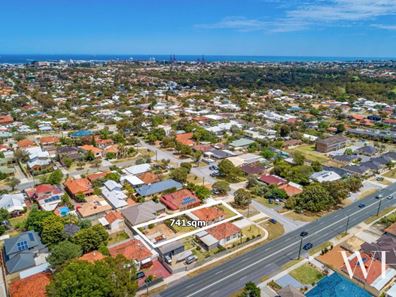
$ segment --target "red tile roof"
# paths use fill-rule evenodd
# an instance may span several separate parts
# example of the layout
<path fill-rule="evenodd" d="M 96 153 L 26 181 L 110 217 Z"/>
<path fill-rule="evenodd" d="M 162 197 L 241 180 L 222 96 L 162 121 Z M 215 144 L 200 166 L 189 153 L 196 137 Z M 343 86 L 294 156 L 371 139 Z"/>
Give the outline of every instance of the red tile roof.
<path fill-rule="evenodd" d="M 224 217 L 225 213 L 225 212 L 217 207 L 209 207 L 207 208 L 203 208 L 196 210 L 192 212 L 199 220 L 205 221 L 207 222 L 214 221 L 223 217 Z"/>
<path fill-rule="evenodd" d="M 113 223 L 115 220 L 119 219 L 123 219 L 123 218 L 122 214 L 118 211 L 110 211 L 112 212 L 108 212 L 105 216 L 105 218 L 109 224 Z"/>
<path fill-rule="evenodd" d="M 53 136 L 44 136 L 40 138 L 40 143 L 44 145 L 47 144 L 52 144 L 59 143 L 60 141 L 59 137 Z"/>
<path fill-rule="evenodd" d="M 152 254 L 148 248 L 139 240 L 135 239 L 131 239 L 133 240 L 128 240 L 128 241 L 118 245 L 109 248 L 110 255 L 114 257 L 120 254 L 124 255 L 127 259 L 132 260 L 136 260 L 141 261 L 148 258 L 152 256 Z"/>
<path fill-rule="evenodd" d="M 280 186 L 277 188 L 284 190 L 288 196 L 289 197 L 291 197 L 299 194 L 303 192 L 303 190 L 297 187 L 293 186 L 289 184 L 284 184 Z"/>
<path fill-rule="evenodd" d="M 51 274 L 42 272 L 23 279 L 17 280 L 12 282 L 9 288 L 10 293 L 11 297 L 43 297 L 47 296 L 46 293 L 46 286 L 50 283 L 51 279 Z"/>
<path fill-rule="evenodd" d="M 104 259 L 105 257 L 101 252 L 97 251 L 93 251 L 86 254 L 85 254 L 78 259 L 81 260 L 93 263 L 94 262 Z"/>
<path fill-rule="evenodd" d="M 149 184 L 154 183 L 160 181 L 160 180 L 159 176 L 154 173 L 150 172 L 146 172 L 138 175 L 136 176 L 146 184 Z"/>
<path fill-rule="evenodd" d="M 81 149 L 86 151 L 90 151 L 95 154 L 97 153 L 101 153 L 102 151 L 102 149 L 96 147 L 91 145 L 84 145 L 80 147 Z"/>
<path fill-rule="evenodd" d="M 230 222 L 226 222 L 226 223 L 221 224 L 211 228 L 207 230 L 207 232 L 218 240 L 220 241 L 221 240 L 238 233 L 242 230 Z"/>
<path fill-rule="evenodd" d="M 12 123 L 14 121 L 12 117 L 13 116 L 7 115 L 3 115 L 1 116 L 0 117 L 0 125 L 4 125 Z"/>
<path fill-rule="evenodd" d="M 49 184 L 41 184 L 33 188 L 27 189 L 25 191 L 29 198 L 34 199 L 43 199 L 53 195 L 60 194 L 62 193 L 61 189 L 60 189 L 56 186 Z"/>
<path fill-rule="evenodd" d="M 196 143 L 192 140 L 193 134 L 191 131 L 190 133 L 186 133 L 178 134 L 176 136 L 176 141 L 182 144 L 189 146 L 192 146 Z"/>
<path fill-rule="evenodd" d="M 173 210 L 184 209 L 196 206 L 200 204 L 200 199 L 193 193 L 190 190 L 186 189 L 182 189 L 175 192 L 162 196 L 160 200 L 164 204 L 170 209 Z"/>
<path fill-rule="evenodd" d="M 17 146 L 20 148 L 26 148 L 36 146 L 36 145 L 33 141 L 26 139 L 22 139 L 24 140 L 21 140 L 17 142 Z"/>
<path fill-rule="evenodd" d="M 66 180 L 64 184 L 65 186 L 69 191 L 71 193 L 74 195 L 81 193 L 90 192 L 92 191 L 92 185 L 88 179 L 86 178 L 75 179 L 69 178 L 70 179 Z"/>
<path fill-rule="evenodd" d="M 365 268 L 368 273 L 366 278 L 365 278 L 357 257 L 355 257 L 349 261 L 350 265 L 351 268 L 354 273 L 354 278 L 364 283 L 371 284 L 380 276 L 382 272 L 381 267 L 381 263 L 380 261 L 375 259 L 369 255 L 365 253 L 361 253 L 361 256 L 364 263 Z M 344 272 L 348 273 L 345 265 L 342 269 Z"/>
<path fill-rule="evenodd" d="M 90 182 L 94 182 L 93 181 L 105 178 L 105 176 L 109 173 L 111 172 L 96 172 L 98 173 L 94 173 L 87 176 L 87 178 Z"/>
<path fill-rule="evenodd" d="M 280 177 L 273 175 L 264 175 L 259 178 L 262 182 L 263 182 L 269 185 L 279 185 L 286 184 L 287 182 L 286 180 Z"/>

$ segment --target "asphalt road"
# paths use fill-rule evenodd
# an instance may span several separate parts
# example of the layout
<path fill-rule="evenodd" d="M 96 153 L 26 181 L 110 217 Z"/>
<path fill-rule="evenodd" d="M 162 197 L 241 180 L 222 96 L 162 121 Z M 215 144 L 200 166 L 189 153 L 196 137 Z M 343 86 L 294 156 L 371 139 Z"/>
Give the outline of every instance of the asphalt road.
<path fill-rule="evenodd" d="M 301 240 L 300 235 L 301 231 L 308 231 L 308 236 L 304 237 L 302 244 L 303 245 L 309 242 L 315 247 L 328 240 L 345 231 L 348 222 L 349 228 L 356 225 L 377 213 L 380 201 L 374 197 L 380 193 L 385 197 L 390 194 L 396 193 L 396 183 L 393 184 L 377 193 L 323 217 L 286 234 L 281 237 L 242 255 L 197 276 L 177 284 L 162 292 L 159 296 L 166 297 L 199 297 L 203 296 L 208 297 L 224 297 L 241 288 L 249 281 L 257 282 L 265 275 L 276 271 L 284 264 L 293 259 L 297 259 Z M 381 210 L 396 203 L 396 197 L 391 200 L 384 198 L 381 201 Z M 363 209 L 357 206 L 362 202 L 366 205 Z"/>

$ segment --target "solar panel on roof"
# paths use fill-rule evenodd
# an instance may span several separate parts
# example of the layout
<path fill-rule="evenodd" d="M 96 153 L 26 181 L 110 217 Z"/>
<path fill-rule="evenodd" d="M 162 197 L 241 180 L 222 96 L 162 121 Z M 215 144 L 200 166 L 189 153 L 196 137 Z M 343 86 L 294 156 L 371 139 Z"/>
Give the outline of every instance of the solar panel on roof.
<path fill-rule="evenodd" d="M 22 251 L 28 249 L 27 241 L 21 241 L 23 242 L 19 242 L 18 241 L 17 246 L 18 251 Z"/>
<path fill-rule="evenodd" d="M 35 240 L 33 234 L 34 233 L 29 232 L 28 235 L 30 240 L 33 241 Z"/>
<path fill-rule="evenodd" d="M 195 201 L 195 199 L 191 197 L 185 197 L 184 199 L 183 197 L 182 203 L 183 205 L 188 204 Z"/>

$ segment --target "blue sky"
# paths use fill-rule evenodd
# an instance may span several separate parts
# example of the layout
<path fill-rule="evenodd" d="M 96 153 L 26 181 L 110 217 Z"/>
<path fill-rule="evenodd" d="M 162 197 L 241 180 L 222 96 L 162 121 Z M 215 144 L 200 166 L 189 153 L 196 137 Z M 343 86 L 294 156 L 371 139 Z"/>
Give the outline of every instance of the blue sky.
<path fill-rule="evenodd" d="M 0 53 L 5 54 L 163 54 L 245 55 L 332 56 L 396 57 L 396 0 L 200 0 L 15 0 L 1 2 L 0 35 Z"/>

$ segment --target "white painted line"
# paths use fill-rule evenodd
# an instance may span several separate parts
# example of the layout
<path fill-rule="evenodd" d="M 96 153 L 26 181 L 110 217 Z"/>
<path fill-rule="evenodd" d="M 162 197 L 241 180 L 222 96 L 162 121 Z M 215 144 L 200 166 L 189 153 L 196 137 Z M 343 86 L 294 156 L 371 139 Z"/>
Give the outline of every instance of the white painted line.
<path fill-rule="evenodd" d="M 211 284 L 199 289 L 193 293 L 189 295 L 185 296 L 188 297 L 193 296 L 215 285 L 220 282 L 233 276 L 254 266 L 259 263 L 264 261 L 275 254 L 278 254 L 282 252 L 292 246 L 300 243 L 300 240 L 299 240 L 287 246 L 286 246 L 281 249 L 274 252 L 272 254 L 262 258 L 259 260 L 244 267 L 239 270 L 227 275 L 220 279 L 212 283 Z M 326 226 L 322 229 L 315 232 L 310 235 L 312 235 L 329 228 L 343 220 L 345 220 L 347 217 L 344 218 L 336 221 L 331 224 Z M 371 207 L 375 205 L 377 203 L 374 203 L 369 205 L 364 208 L 360 209 L 354 213 L 349 216 L 351 216 L 355 215 L 355 214 L 368 209 L 366 208 Z"/>

